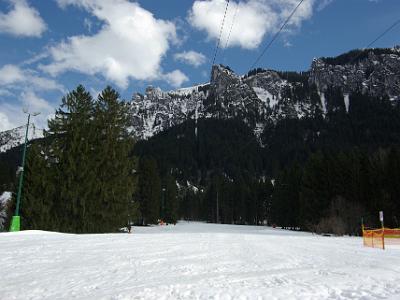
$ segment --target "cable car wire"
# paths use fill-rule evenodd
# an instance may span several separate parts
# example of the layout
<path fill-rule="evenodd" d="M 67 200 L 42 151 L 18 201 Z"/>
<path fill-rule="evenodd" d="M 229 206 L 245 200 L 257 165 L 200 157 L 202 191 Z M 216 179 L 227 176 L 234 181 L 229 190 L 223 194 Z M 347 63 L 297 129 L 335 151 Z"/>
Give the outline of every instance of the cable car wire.
<path fill-rule="evenodd" d="M 216 46 L 212 63 L 212 67 L 214 65 L 217 55 L 220 46 L 221 38 L 222 34 L 226 17 L 227 12 L 229 5 L 230 0 L 227 0 L 224 14 L 221 24 L 219 35 L 218 41 L 216 45 Z"/>
<path fill-rule="evenodd" d="M 274 36 L 272 39 L 264 49 L 253 64 L 250 69 L 253 69 L 255 66 L 260 60 L 278 37 L 282 31 L 289 22 L 296 12 L 301 5 L 304 1 L 305 0 L 301 0 L 297 5 L 289 16 L 283 24 L 279 30 Z"/>
<path fill-rule="evenodd" d="M 239 6 L 239 4 L 237 4 L 234 15 L 233 16 L 233 17 L 229 33 L 227 38 L 226 43 L 224 48 L 227 48 L 230 38 L 232 32 L 232 28 L 233 29 L 237 14 Z"/>

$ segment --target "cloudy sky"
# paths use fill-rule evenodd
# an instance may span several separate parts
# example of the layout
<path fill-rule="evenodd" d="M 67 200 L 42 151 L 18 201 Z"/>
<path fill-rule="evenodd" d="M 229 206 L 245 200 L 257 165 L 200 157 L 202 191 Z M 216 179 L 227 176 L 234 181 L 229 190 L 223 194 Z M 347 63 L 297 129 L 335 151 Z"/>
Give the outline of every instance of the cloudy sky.
<path fill-rule="evenodd" d="M 42 113 L 36 120 L 37 127 L 44 127 L 48 116 L 52 115 L 63 95 L 81 83 L 95 95 L 107 85 L 113 85 L 127 101 L 135 91 L 141 92 L 150 84 L 167 90 L 208 81 L 215 45 L 220 33 L 220 27 L 226 0 L 0 0 L 0 131 L 24 124 L 23 106 Z M 313 57 L 333 56 L 355 48 L 362 48 L 399 18 L 400 0 L 305 0 L 283 33 L 259 62 L 259 67 L 281 70 L 307 70 Z M 216 63 L 228 65 L 238 73 L 242 74 L 248 71 L 264 48 L 300 0 L 231 0 L 227 13 Z M 399 43 L 400 25 L 376 43 L 375 47 L 391 47 Z"/>

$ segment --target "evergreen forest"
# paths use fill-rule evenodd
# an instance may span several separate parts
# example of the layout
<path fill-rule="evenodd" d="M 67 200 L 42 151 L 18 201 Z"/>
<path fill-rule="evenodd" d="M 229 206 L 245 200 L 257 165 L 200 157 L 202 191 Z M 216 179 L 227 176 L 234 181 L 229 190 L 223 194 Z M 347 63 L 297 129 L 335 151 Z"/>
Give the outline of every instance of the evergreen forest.
<path fill-rule="evenodd" d="M 335 109 L 328 110 L 326 115 L 315 113 L 300 119 L 291 116 L 266 124 L 264 131 L 258 137 L 242 119 L 210 119 L 188 120 L 146 140 L 136 140 L 130 130 L 129 107 L 111 87 L 105 88 L 96 99 L 81 85 L 64 97 L 54 119 L 50 120 L 44 138 L 29 143 L 21 215 L 24 228 L 80 233 L 114 232 L 130 224 L 143 225 L 155 224 L 162 220 L 171 225 L 181 219 L 232 224 L 269 225 L 295 230 L 306 230 L 321 233 L 360 235 L 361 219 L 369 227 L 378 226 L 378 211 L 384 210 L 386 226 L 400 227 L 400 106 L 386 97 L 379 98 L 359 93 L 351 93 L 349 111 L 344 108 L 342 92 L 330 88 L 325 95 L 329 104 L 337 104 Z M 20 146 L 0 155 L 0 191 L 15 190 L 17 179 L 15 175 L 21 152 Z M 8 210 L 11 217 L 15 205 L 13 201 Z"/>

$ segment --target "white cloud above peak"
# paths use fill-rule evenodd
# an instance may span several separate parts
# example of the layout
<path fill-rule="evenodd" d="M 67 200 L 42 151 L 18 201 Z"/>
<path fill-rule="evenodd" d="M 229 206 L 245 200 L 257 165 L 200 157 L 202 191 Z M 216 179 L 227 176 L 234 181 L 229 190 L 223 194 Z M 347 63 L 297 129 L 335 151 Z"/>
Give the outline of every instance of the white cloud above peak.
<path fill-rule="evenodd" d="M 61 92 L 65 92 L 65 88 L 63 86 L 52 79 L 40 76 L 34 71 L 30 69 L 23 69 L 18 66 L 9 64 L 0 67 L 0 87 L 7 89 L 11 89 L 15 87 L 19 90 L 22 87 L 31 89 L 32 90 L 38 90 L 45 91 L 56 90 Z"/>
<path fill-rule="evenodd" d="M 48 119 L 54 115 L 55 110 L 51 104 L 47 101 L 39 96 L 33 91 L 29 90 L 20 92 L 17 99 L 13 102 L 9 103 L 0 101 L 0 132 L 14 128 L 22 125 L 26 123 L 26 116 L 23 112 L 23 109 L 26 109 L 31 112 L 40 112 L 39 115 L 34 117 L 31 121 L 35 124 L 40 128 L 46 128 Z"/>
<path fill-rule="evenodd" d="M 26 0 L 9 0 L 11 5 L 12 9 L 6 13 L 0 12 L 0 33 L 4 33 L 16 36 L 27 37 L 41 37 L 43 33 L 47 30 L 47 25 L 41 17 L 38 11 L 34 8 L 30 6 Z"/>
<path fill-rule="evenodd" d="M 274 34 L 291 13 L 298 3 L 298 0 L 249 0 L 241 1 L 230 1 L 225 21 L 224 28 L 221 39 L 221 47 L 229 47 L 238 46 L 245 49 L 253 49 L 258 47 L 261 43 L 266 35 Z M 226 5 L 226 0 L 195 0 L 189 13 L 188 20 L 194 28 L 206 32 L 209 39 L 214 40 L 218 39 L 222 20 Z M 306 0 L 299 8 L 289 24 L 289 30 L 300 27 L 303 21 L 312 17 L 315 0 Z"/>
<path fill-rule="evenodd" d="M 82 8 L 101 21 L 103 25 L 98 32 L 92 35 L 83 35 L 73 36 L 49 49 L 51 61 L 48 65 L 41 65 L 41 69 L 51 74 L 56 75 L 71 70 L 90 75 L 100 75 L 123 88 L 127 88 L 130 79 L 143 80 L 164 79 L 160 65 L 171 44 L 177 42 L 176 28 L 173 22 L 156 19 L 151 12 L 144 9 L 137 3 L 124 0 L 58 0 L 59 5 L 65 9 L 69 4 Z"/>
<path fill-rule="evenodd" d="M 174 71 L 163 75 L 162 78 L 163 79 L 169 83 L 172 86 L 176 88 L 179 87 L 181 87 L 183 83 L 187 82 L 189 79 L 184 73 L 179 70 L 174 70 Z"/>
<path fill-rule="evenodd" d="M 206 62 L 206 56 L 201 53 L 194 51 L 183 51 L 185 52 L 177 53 L 173 56 L 175 60 L 191 65 L 195 67 L 198 67 Z"/>

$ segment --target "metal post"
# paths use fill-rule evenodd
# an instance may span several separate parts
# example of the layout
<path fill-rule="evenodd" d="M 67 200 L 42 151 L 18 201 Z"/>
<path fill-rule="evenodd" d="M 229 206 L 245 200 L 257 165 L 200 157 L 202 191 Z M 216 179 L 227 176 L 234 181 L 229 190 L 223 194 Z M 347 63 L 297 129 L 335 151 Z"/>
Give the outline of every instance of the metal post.
<path fill-rule="evenodd" d="M 26 155 L 27 145 L 29 127 L 31 114 L 28 114 L 28 119 L 26 128 L 25 137 L 24 147 L 22 161 L 22 168 L 20 174 L 18 190 L 17 195 L 17 200 L 15 214 L 12 218 L 10 229 L 11 232 L 18 231 L 20 231 L 20 221 L 19 210 L 21 198 L 23 184 L 24 172 Z"/>

